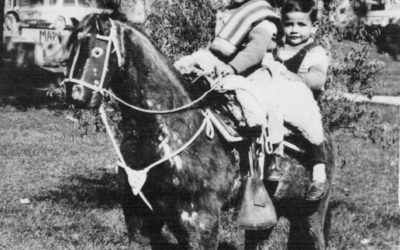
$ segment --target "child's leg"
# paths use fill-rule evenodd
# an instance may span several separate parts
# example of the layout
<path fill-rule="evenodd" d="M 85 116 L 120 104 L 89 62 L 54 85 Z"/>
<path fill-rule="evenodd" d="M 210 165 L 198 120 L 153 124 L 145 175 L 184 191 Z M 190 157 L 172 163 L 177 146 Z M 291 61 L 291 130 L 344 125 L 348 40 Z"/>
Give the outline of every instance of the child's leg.
<path fill-rule="evenodd" d="M 242 76 L 238 75 L 228 75 L 219 82 L 221 85 L 219 90 L 222 92 L 232 90 L 236 93 L 236 97 L 242 108 L 243 114 L 246 120 L 246 125 L 249 127 L 254 127 L 261 126 L 266 123 L 266 116 L 265 111 L 262 106 L 260 99 L 257 94 L 259 91 L 252 82 L 248 79 Z"/>
<path fill-rule="evenodd" d="M 311 201 L 316 201 L 322 199 L 327 192 L 329 187 L 327 180 L 326 171 L 326 157 L 327 157 L 325 148 L 323 143 L 319 145 L 312 145 L 313 150 L 312 155 L 313 153 L 312 177 L 312 181 L 307 192 L 305 199 Z"/>
<path fill-rule="evenodd" d="M 288 81 L 284 78 L 278 76 L 274 78 L 274 83 L 271 90 L 274 94 L 276 104 L 283 116 L 284 121 L 297 128 L 310 143 L 314 145 L 319 145 L 323 143 L 324 139 L 324 134 L 322 122 L 322 117 L 317 103 L 314 99 L 311 91 L 303 82 L 295 81 L 297 82 Z"/>
<path fill-rule="evenodd" d="M 327 161 L 327 155 L 324 144 L 323 143 L 319 145 L 312 145 L 313 149 L 312 156 L 312 167 L 313 165 L 312 179 L 313 181 L 323 183 L 321 182 L 326 182 L 327 178 L 326 177 L 325 165 Z"/>
<path fill-rule="evenodd" d="M 283 114 L 285 121 L 299 129 L 299 130 L 308 141 L 312 144 L 311 149 L 311 157 L 310 161 L 312 166 L 312 181 L 308 192 L 306 196 L 306 200 L 319 200 L 324 196 L 328 188 L 328 186 L 325 169 L 326 157 L 326 153 L 323 142 L 324 140 L 324 135 L 321 115 L 317 104 L 313 97 L 311 92 L 305 84 L 301 82 L 290 82 L 280 78 L 278 83 L 274 84 L 275 90 L 274 92 L 278 93 L 278 104 Z"/>
<path fill-rule="evenodd" d="M 319 182 L 323 182 L 327 181 L 325 165 L 324 163 L 319 163 L 315 165 L 314 164 L 313 171 L 313 175 L 312 177 L 313 181 Z"/>

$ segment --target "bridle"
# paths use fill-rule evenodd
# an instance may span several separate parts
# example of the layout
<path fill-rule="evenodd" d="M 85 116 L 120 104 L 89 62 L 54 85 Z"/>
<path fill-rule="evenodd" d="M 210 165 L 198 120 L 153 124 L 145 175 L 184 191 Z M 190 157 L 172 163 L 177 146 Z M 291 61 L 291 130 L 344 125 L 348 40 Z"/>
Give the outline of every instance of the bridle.
<path fill-rule="evenodd" d="M 81 85 L 94 91 L 103 94 L 104 90 L 103 87 L 109 64 L 110 55 L 115 52 L 117 57 L 118 63 L 118 67 L 122 67 L 122 57 L 118 40 L 116 34 L 117 34 L 116 27 L 113 20 L 109 19 L 110 23 L 111 23 L 110 34 L 111 35 L 107 36 L 96 34 L 95 38 L 101 41 L 106 41 L 107 43 L 105 54 L 105 59 L 103 63 L 103 67 L 101 73 L 100 79 L 93 81 L 93 84 L 89 83 L 84 79 L 82 79 L 84 75 L 82 75 L 81 79 L 75 78 L 73 77 L 78 59 L 79 59 L 81 43 L 78 44 L 77 52 L 74 57 L 70 70 L 68 78 L 68 82 L 69 82 Z M 79 40 L 86 36 L 90 36 L 89 34 L 79 33 L 77 34 Z M 112 47 L 114 49 L 112 52 Z"/>

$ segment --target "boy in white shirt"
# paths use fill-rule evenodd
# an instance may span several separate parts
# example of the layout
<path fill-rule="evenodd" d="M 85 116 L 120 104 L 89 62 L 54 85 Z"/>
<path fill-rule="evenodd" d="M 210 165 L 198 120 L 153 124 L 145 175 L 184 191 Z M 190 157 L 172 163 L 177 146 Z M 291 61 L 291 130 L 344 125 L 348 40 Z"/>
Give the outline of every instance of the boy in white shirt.
<path fill-rule="evenodd" d="M 312 37 L 318 29 L 316 23 L 318 10 L 314 0 L 288 0 L 282 8 L 282 19 L 285 36 L 285 44 L 277 50 L 277 56 L 283 63 L 290 72 L 285 72 L 285 74 L 289 74 L 293 73 L 292 77 L 299 77 L 312 91 L 315 97 L 319 96 L 325 88 L 324 86 L 326 81 L 329 62 L 329 58 L 323 47 L 315 43 Z M 325 168 L 326 154 L 323 144 L 315 148 L 312 159 L 310 159 L 313 164 L 313 169 L 312 182 L 306 196 L 306 200 L 320 200 L 326 193 L 329 186 L 327 181 Z"/>
<path fill-rule="evenodd" d="M 316 24 L 317 18 L 317 8 L 313 0 L 306 0 L 302 1 L 298 0 L 288 0 L 282 8 L 282 14 L 285 37 L 285 44 L 277 50 L 277 56 L 282 61 L 288 70 L 296 74 L 300 77 L 303 81 L 313 92 L 316 97 L 320 93 L 325 90 L 325 85 L 329 63 L 329 58 L 324 48 L 316 43 L 312 37 L 314 35 L 318 28 Z"/>

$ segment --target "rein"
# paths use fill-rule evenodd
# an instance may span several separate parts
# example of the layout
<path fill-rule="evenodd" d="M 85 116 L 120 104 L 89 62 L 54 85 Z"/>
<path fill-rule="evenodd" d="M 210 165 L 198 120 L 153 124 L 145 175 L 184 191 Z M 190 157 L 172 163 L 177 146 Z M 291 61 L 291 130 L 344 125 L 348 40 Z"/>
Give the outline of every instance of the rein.
<path fill-rule="evenodd" d="M 160 115 L 165 114 L 171 114 L 187 110 L 191 107 L 202 101 L 209 94 L 217 88 L 219 87 L 219 84 L 215 84 L 211 88 L 198 98 L 187 104 L 183 106 L 176 108 L 168 110 L 152 110 L 141 108 L 137 106 L 135 106 L 126 102 L 117 96 L 112 92 L 106 89 L 103 89 L 103 92 L 105 92 L 118 101 L 128 107 L 139 112 L 150 114 Z"/>

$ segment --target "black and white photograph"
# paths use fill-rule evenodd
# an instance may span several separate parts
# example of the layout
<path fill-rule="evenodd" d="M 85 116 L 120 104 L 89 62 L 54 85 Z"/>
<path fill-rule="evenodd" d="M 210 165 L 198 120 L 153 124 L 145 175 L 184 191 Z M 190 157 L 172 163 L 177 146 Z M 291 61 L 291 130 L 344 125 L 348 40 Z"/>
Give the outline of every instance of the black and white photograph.
<path fill-rule="evenodd" d="M 13 250 L 93 249 L 98 250 L 268 250 L 301 249 L 305 250 L 400 249 L 400 0 L 0 0 L 0 249 Z"/>

